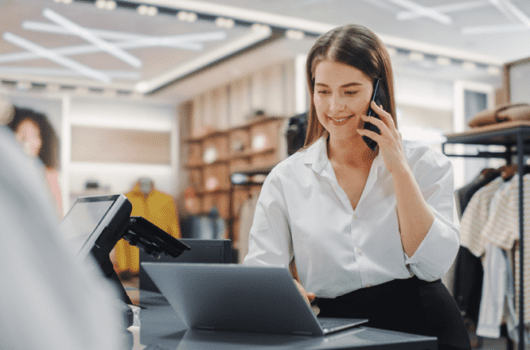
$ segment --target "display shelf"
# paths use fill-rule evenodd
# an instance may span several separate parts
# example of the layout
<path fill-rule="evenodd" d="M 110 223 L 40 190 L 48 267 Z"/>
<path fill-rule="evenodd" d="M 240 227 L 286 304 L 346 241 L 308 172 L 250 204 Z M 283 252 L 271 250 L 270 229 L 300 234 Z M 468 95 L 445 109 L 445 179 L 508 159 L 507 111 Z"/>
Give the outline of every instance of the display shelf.
<path fill-rule="evenodd" d="M 242 201 L 249 196 L 259 190 L 258 186 L 242 187 L 235 190 L 230 181 L 231 174 L 269 168 L 275 165 L 287 155 L 282 154 L 281 140 L 284 123 L 289 119 L 281 117 L 264 117 L 257 117 L 245 124 L 184 140 L 185 145 L 188 149 L 188 155 L 184 168 L 188 171 L 189 183 L 196 192 L 200 203 L 199 207 L 201 211 L 208 212 L 214 205 L 219 210 L 219 214 L 229 223 L 228 232 L 233 241 L 237 240 L 232 226 L 237 225 L 237 211 Z"/>
<path fill-rule="evenodd" d="M 446 135 L 447 139 L 442 146 L 442 152 L 448 156 L 461 157 L 472 157 L 489 158 L 493 157 L 506 159 L 508 164 L 512 162 L 512 159 L 516 154 L 517 164 L 525 164 L 524 158 L 525 154 L 530 154 L 528 146 L 530 142 L 530 121 L 517 121 L 515 122 L 508 122 L 474 128 L 466 132 L 452 134 Z M 519 223 L 519 251 L 520 255 L 519 272 L 520 279 L 519 300 L 519 324 L 524 326 L 524 234 L 524 186 L 523 177 L 525 173 L 524 166 L 518 166 L 519 203 L 518 207 Z M 446 144 L 481 145 L 496 145 L 505 147 L 505 152 L 478 152 L 476 155 L 447 153 Z M 519 336 L 518 349 L 522 350 L 525 349 L 525 327 L 519 327 Z"/>

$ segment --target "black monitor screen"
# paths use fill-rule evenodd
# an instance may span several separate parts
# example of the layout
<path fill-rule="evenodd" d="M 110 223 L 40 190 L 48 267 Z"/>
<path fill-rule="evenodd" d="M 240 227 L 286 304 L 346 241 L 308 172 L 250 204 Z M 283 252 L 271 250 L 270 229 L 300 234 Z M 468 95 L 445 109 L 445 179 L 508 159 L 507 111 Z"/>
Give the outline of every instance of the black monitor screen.
<path fill-rule="evenodd" d="M 68 240 L 72 243 L 73 247 L 78 255 L 83 249 L 88 242 L 93 243 L 91 237 L 95 233 L 97 234 L 104 229 L 107 222 L 103 222 L 113 205 L 117 201 L 117 196 L 85 197 L 78 199 L 64 218 L 61 223 L 61 227 L 66 235 Z"/>

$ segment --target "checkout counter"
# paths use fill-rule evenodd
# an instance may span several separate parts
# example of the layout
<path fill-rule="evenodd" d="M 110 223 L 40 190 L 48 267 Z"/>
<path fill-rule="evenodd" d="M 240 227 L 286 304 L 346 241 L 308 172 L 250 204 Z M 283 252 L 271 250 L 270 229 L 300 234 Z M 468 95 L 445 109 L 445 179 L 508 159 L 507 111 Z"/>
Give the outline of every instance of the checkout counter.
<path fill-rule="evenodd" d="M 146 220 L 138 217 L 130 217 L 132 206 L 125 196 L 119 195 L 79 198 L 65 217 L 61 226 L 72 234 L 72 238 L 77 244 L 79 257 L 84 258 L 90 255 L 94 258 L 107 278 L 116 285 L 121 294 L 120 307 L 127 325 L 131 325 L 124 332 L 128 350 L 208 349 L 246 350 L 307 349 L 321 350 L 328 349 L 408 349 L 428 350 L 437 348 L 436 338 L 384 330 L 361 326 L 324 336 L 314 336 L 243 332 L 201 330 L 189 329 L 166 299 L 147 277 L 145 272 L 140 269 L 140 306 L 133 305 L 112 268 L 109 255 L 118 240 L 124 238 L 140 248 L 140 261 L 215 263 L 228 263 L 232 260 L 229 240 L 177 240 Z"/>

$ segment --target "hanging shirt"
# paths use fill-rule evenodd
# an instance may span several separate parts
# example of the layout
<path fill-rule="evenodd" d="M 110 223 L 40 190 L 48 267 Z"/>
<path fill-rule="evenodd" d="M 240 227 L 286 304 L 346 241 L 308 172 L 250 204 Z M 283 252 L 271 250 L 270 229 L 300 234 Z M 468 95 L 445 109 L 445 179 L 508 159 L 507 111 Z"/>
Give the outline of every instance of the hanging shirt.
<path fill-rule="evenodd" d="M 146 196 L 141 190 L 139 184 L 136 184 L 132 191 L 125 194 L 132 204 L 132 209 L 131 216 L 139 216 L 143 217 L 167 233 L 176 238 L 180 238 L 180 230 L 177 209 L 173 197 L 169 195 L 154 189 Z M 139 273 L 139 252 L 138 248 L 131 246 L 123 239 L 117 243 L 115 250 L 116 251 L 117 267 L 118 271 L 128 271 L 134 274 Z"/>
<path fill-rule="evenodd" d="M 490 205 L 494 196 L 501 187 L 505 186 L 505 183 L 501 176 L 494 180 L 480 189 L 473 195 L 462 216 L 460 230 L 460 244 L 468 249 L 473 254 L 478 257 L 482 256 L 485 250 L 486 244 L 483 235 L 483 230 L 488 220 L 490 211 Z"/>
<path fill-rule="evenodd" d="M 249 251 L 243 263 L 253 265 L 288 267 L 290 261 L 294 258 L 301 283 L 308 292 L 314 292 L 318 297 L 333 298 L 361 288 L 384 283 L 394 279 L 405 279 L 415 275 L 420 279 L 431 281 L 441 278 L 451 266 L 459 248 L 458 221 L 456 215 L 452 165 L 446 156 L 425 146 L 419 146 L 407 141 L 403 141 L 405 156 L 424 197 L 435 216 L 432 226 L 413 256 L 407 256 L 403 249 L 399 229 L 393 180 L 380 154 L 374 159 L 364 190 L 355 210 L 338 182 L 327 154 L 327 132 L 310 147 L 294 154 L 276 166 L 266 178 L 259 197 L 249 240 Z"/>
<path fill-rule="evenodd" d="M 519 295 L 520 277 L 519 268 L 520 264 L 519 243 L 519 176 L 515 175 L 500 191 L 498 195 L 499 199 L 492 203 L 491 214 L 484 227 L 482 234 L 486 241 L 506 250 L 514 249 L 515 275 L 515 286 L 516 312 L 519 313 Z M 530 260 L 526 258 L 530 255 L 530 244 L 525 240 L 524 249 L 525 260 L 524 263 L 524 314 L 525 323 L 530 323 Z M 523 176 L 524 198 L 524 212 L 523 225 L 525 238 L 530 235 L 530 211 L 528 211 L 530 195 L 530 175 Z"/>

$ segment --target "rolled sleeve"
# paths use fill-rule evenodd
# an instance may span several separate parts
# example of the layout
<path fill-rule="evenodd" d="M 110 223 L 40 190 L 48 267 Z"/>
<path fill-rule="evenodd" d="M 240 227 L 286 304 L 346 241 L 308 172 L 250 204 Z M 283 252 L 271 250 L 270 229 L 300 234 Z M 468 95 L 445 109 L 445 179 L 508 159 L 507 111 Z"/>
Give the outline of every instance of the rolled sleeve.
<path fill-rule="evenodd" d="M 412 257 L 408 257 L 405 252 L 405 262 L 408 268 L 420 279 L 428 281 L 433 281 L 444 276 L 451 266 L 457 254 L 459 245 L 458 231 L 445 223 L 436 216 L 428 233 Z"/>
<path fill-rule="evenodd" d="M 446 157 L 432 151 L 426 162 L 418 162 L 415 174 L 425 199 L 434 214 L 434 220 L 427 234 L 412 257 L 408 257 L 405 253 L 405 262 L 409 270 L 422 280 L 431 281 L 441 278 L 448 271 L 457 255 L 460 243 L 459 230 L 459 223 L 456 211 L 454 192 L 454 176 L 452 164 Z"/>

